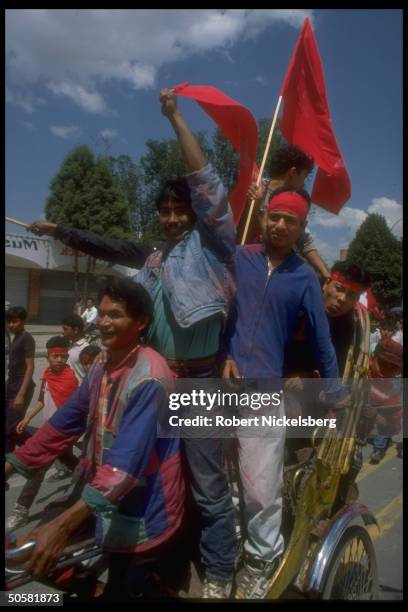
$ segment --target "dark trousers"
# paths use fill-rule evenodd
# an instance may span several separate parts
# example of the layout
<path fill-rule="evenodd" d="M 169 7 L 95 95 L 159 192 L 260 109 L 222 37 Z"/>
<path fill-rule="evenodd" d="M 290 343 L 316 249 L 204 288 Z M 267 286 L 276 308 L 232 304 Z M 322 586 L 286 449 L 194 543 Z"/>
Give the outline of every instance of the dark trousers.
<path fill-rule="evenodd" d="M 20 436 L 16 431 L 16 427 L 19 421 L 23 419 L 32 399 L 34 393 L 35 385 L 32 380 L 29 386 L 24 397 L 24 404 L 22 409 L 18 411 L 14 408 L 14 400 L 22 384 L 23 378 L 17 380 L 9 381 L 6 387 L 6 403 L 5 434 L 5 453 L 11 453 L 15 449 L 16 445 L 22 445 L 28 439 L 29 435 L 24 432 Z"/>
<path fill-rule="evenodd" d="M 185 438 L 183 442 L 190 473 L 191 489 L 194 500 L 198 508 L 201 529 L 200 546 L 201 560 L 204 566 L 207 577 L 223 580 L 232 580 L 236 550 L 235 519 L 234 509 L 224 467 L 224 439 L 203 439 Z"/>
<path fill-rule="evenodd" d="M 101 597 L 96 601 L 121 602 L 131 602 L 139 599 L 144 596 L 156 598 L 160 597 L 159 588 L 157 582 L 153 577 L 153 572 L 160 572 L 160 566 L 169 563 L 177 554 L 177 545 L 179 541 L 179 534 L 150 551 L 136 553 L 110 553 L 108 557 L 109 572 L 107 585 Z"/>
<path fill-rule="evenodd" d="M 183 438 L 183 446 L 190 478 L 191 492 L 199 514 L 200 534 L 200 549 L 201 561 L 205 570 L 206 577 L 231 581 L 233 577 L 236 548 L 235 517 L 234 507 L 225 469 L 224 459 L 225 439 L 203 438 Z M 180 378 L 214 378 L 218 376 L 216 364 L 210 367 L 194 368 L 189 367 L 177 368 L 169 364 Z"/>
<path fill-rule="evenodd" d="M 17 504 L 21 505 L 28 509 L 31 507 L 44 479 L 46 473 L 48 468 L 37 470 L 33 476 L 27 480 L 17 500 Z M 58 458 L 60 462 L 64 464 L 68 469 L 73 470 L 79 462 L 78 458 L 74 456 L 71 449 L 68 449 Z"/>

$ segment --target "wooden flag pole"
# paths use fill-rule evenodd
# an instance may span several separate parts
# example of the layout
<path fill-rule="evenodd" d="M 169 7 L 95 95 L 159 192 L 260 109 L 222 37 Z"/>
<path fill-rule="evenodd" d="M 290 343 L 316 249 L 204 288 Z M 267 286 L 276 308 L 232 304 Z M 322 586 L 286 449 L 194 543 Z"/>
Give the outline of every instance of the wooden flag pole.
<path fill-rule="evenodd" d="M 13 218 L 9 217 L 5 216 L 6 222 L 9 222 L 23 227 L 28 228 L 30 225 L 26 223 L 19 221 Z"/>
<path fill-rule="evenodd" d="M 265 149 L 256 184 L 258 188 L 261 183 L 263 173 L 266 162 L 268 156 L 273 134 L 274 132 L 276 123 L 282 100 L 282 96 L 279 96 L 267 141 Z M 255 201 L 255 199 L 251 199 L 250 206 L 243 234 L 241 241 L 241 245 L 244 245 L 246 240 L 252 217 Z"/>

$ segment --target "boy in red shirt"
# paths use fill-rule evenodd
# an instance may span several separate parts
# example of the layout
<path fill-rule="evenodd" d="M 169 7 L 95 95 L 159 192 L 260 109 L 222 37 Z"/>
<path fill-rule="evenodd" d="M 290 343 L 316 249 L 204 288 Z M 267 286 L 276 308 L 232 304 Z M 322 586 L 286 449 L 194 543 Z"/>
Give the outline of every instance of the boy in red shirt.
<path fill-rule="evenodd" d="M 46 343 L 47 353 L 47 360 L 49 365 L 43 373 L 41 389 L 38 400 L 24 418 L 17 424 L 16 431 L 20 436 L 32 419 L 42 410 L 44 423 L 52 416 L 73 393 L 78 388 L 78 382 L 72 369 L 67 365 L 69 342 L 65 337 L 54 336 Z M 6 531 L 10 533 L 27 523 L 29 510 L 42 484 L 46 471 L 40 469 L 35 476 L 26 482 L 17 500 L 14 510 L 6 521 Z M 59 459 L 72 470 L 77 461 L 71 451 Z"/>

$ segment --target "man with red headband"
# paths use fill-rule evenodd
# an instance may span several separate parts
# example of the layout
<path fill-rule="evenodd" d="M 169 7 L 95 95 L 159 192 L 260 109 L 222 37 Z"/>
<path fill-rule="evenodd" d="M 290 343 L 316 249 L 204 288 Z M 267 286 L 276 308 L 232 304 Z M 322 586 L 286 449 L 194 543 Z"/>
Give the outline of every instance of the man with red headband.
<path fill-rule="evenodd" d="M 332 340 L 335 348 L 340 372 L 343 373 L 347 357 L 348 350 L 353 341 L 355 324 L 353 312 L 361 294 L 365 292 L 371 283 L 370 275 L 360 266 L 350 261 L 337 262 L 332 266 L 330 278 L 326 280 L 323 286 L 323 296 L 326 312 L 328 316 Z"/>
<path fill-rule="evenodd" d="M 35 415 L 42 411 L 43 419 L 45 423 L 67 399 L 76 391 L 78 384 L 74 371 L 67 365 L 69 342 L 64 336 L 54 336 L 48 340 L 46 345 L 48 366 L 42 376 L 42 382 L 38 400 L 24 418 L 17 425 L 16 432 L 21 435 Z M 46 469 L 44 470 L 37 470 L 36 474 L 26 482 L 18 498 L 13 511 L 6 520 L 6 531 L 11 532 L 26 524 L 28 520 L 29 511 L 45 477 Z M 71 451 L 67 451 L 59 460 L 70 470 L 74 468 L 77 462 Z"/>
<path fill-rule="evenodd" d="M 350 261 L 337 261 L 332 267 L 330 276 L 324 283 L 322 288 L 324 305 L 330 328 L 332 342 L 335 349 L 340 373 L 344 372 L 348 351 L 354 340 L 355 322 L 354 309 L 361 295 L 370 285 L 371 280 L 369 274 L 356 264 Z M 285 365 L 285 377 L 291 377 L 296 376 L 306 378 L 310 376 L 310 372 L 317 367 L 305 329 L 305 320 L 301 319 L 294 335 L 286 350 Z M 359 336 L 357 335 L 355 346 L 359 346 Z"/>
<path fill-rule="evenodd" d="M 264 178 L 259 188 L 256 183 L 252 183 L 248 191 L 248 199 L 255 199 L 258 211 L 257 216 L 257 222 L 251 223 L 248 242 L 255 242 L 259 231 L 258 222 L 261 230 L 265 218 L 264 211 L 267 207 L 271 195 L 276 189 L 284 188 L 288 190 L 297 189 L 303 189 L 305 181 L 312 171 L 314 166 L 313 159 L 306 154 L 303 150 L 292 144 L 284 144 L 272 152 L 268 165 L 267 174 L 269 178 Z M 305 230 L 296 242 L 295 249 L 299 255 L 307 261 L 324 278 L 329 277 L 329 271 L 320 256 L 311 234 Z"/>
<path fill-rule="evenodd" d="M 335 353 L 330 338 L 330 332 L 324 308 L 321 289 L 316 275 L 292 249 L 305 227 L 310 201 L 308 194 L 302 190 L 289 191 L 282 189 L 273 192 L 265 215 L 263 243 L 238 248 L 235 261 L 236 267 L 237 295 L 227 326 L 225 341 L 227 356 L 223 371 L 223 378 L 267 379 L 279 390 L 283 371 L 285 347 L 292 336 L 301 312 L 305 313 L 312 343 L 323 377 L 331 380 L 324 381 L 327 396 L 334 401 L 344 396 L 340 381 Z M 238 598 L 264 598 L 283 549 L 283 538 L 281 533 L 283 464 L 285 435 L 251 438 L 238 433 L 240 470 L 244 490 L 247 539 L 244 544 L 244 563 L 236 578 Z"/>

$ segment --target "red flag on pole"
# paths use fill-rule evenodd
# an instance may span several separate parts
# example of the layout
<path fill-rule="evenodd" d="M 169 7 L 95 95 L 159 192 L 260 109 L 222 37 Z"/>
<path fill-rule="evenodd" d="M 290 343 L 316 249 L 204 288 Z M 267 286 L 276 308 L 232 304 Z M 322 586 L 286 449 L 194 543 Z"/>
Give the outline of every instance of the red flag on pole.
<path fill-rule="evenodd" d="M 215 122 L 221 131 L 240 155 L 240 164 L 238 180 L 233 192 L 229 195 L 235 223 L 238 224 L 245 206 L 247 191 L 252 180 L 255 169 L 257 138 L 258 133 L 256 121 L 249 110 L 219 90 L 211 86 L 190 86 L 187 82 L 173 87 L 179 95 L 194 99 Z"/>
<path fill-rule="evenodd" d="M 351 193 L 350 180 L 333 132 L 326 92 L 323 70 L 316 41 L 309 20 L 306 19 L 295 47 L 281 91 L 284 102 L 284 110 L 280 123 L 280 129 L 288 142 L 297 146 L 313 157 L 318 168 L 311 196 L 313 202 L 333 213 L 337 214 L 350 197 Z"/>

